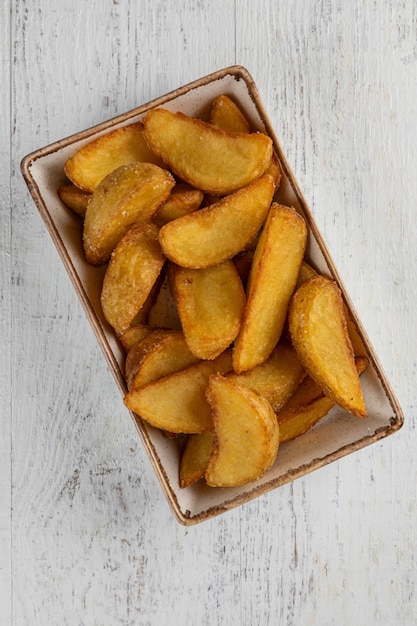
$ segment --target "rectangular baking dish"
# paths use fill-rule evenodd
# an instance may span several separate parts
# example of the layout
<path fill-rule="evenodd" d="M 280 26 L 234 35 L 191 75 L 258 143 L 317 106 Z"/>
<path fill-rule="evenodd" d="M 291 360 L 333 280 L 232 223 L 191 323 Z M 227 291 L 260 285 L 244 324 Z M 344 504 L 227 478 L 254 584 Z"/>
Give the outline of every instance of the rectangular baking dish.
<path fill-rule="evenodd" d="M 160 107 L 204 118 L 214 98 L 221 94 L 227 94 L 237 102 L 246 114 L 253 127 L 271 136 L 282 167 L 283 177 L 275 199 L 280 203 L 295 207 L 306 219 L 310 231 L 306 257 L 318 271 L 336 280 L 341 288 L 347 307 L 365 346 L 370 365 L 361 377 L 368 413 L 368 418 L 361 420 L 336 407 L 312 429 L 302 436 L 281 445 L 275 464 L 263 477 L 249 485 L 233 488 L 210 488 L 201 481 L 185 489 L 179 487 L 179 470 L 180 448 L 178 442 L 143 422 L 138 416 L 131 414 L 172 511 L 180 523 L 187 525 L 202 522 L 320 468 L 396 432 L 403 424 L 402 411 L 363 327 L 355 312 L 348 294 L 333 262 L 329 250 L 316 225 L 311 211 L 297 183 L 278 140 L 253 79 L 247 70 L 240 66 L 232 66 L 208 75 L 103 123 L 56 142 L 31 153 L 22 160 L 21 170 L 35 204 L 56 247 L 89 320 L 121 394 L 127 393 L 124 375 L 125 353 L 113 331 L 104 319 L 100 304 L 100 293 L 104 269 L 91 266 L 85 261 L 82 245 L 80 219 L 61 202 L 57 193 L 58 188 L 67 182 L 64 173 L 64 162 L 81 146 L 111 129 L 140 120 L 151 108 Z"/>

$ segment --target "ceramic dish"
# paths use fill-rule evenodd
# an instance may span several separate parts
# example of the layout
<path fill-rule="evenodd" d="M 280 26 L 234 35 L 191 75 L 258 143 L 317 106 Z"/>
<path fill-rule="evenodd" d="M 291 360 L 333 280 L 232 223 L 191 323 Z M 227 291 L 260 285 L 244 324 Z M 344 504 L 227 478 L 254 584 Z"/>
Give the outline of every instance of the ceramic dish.
<path fill-rule="evenodd" d="M 336 407 L 312 429 L 301 437 L 281 445 L 275 464 L 262 478 L 252 484 L 235 488 L 210 488 L 201 481 L 185 489 L 179 488 L 179 463 L 180 453 L 177 441 L 150 427 L 135 415 L 131 414 L 170 505 L 179 522 L 190 525 L 206 520 L 224 512 L 392 434 L 400 428 L 403 422 L 402 412 L 334 265 L 327 247 L 317 228 L 310 210 L 287 162 L 253 80 L 245 68 L 235 65 L 207 76 L 104 123 L 47 146 L 28 155 L 21 161 L 22 172 L 34 201 L 54 242 L 89 319 L 121 394 L 127 392 L 123 373 L 125 354 L 114 333 L 104 319 L 99 301 L 103 269 L 91 266 L 85 261 L 81 241 L 81 222 L 59 199 L 57 189 L 66 181 L 63 167 L 66 160 L 85 143 L 113 128 L 139 120 L 152 108 L 161 107 L 195 116 L 204 116 L 212 100 L 220 94 L 227 94 L 237 101 L 245 112 L 254 128 L 268 133 L 273 139 L 283 172 L 283 177 L 276 199 L 283 204 L 293 206 L 304 215 L 309 227 L 309 241 L 306 257 L 318 271 L 334 278 L 341 288 L 347 305 L 365 346 L 370 365 L 361 378 L 368 412 L 368 418 L 361 420 Z"/>

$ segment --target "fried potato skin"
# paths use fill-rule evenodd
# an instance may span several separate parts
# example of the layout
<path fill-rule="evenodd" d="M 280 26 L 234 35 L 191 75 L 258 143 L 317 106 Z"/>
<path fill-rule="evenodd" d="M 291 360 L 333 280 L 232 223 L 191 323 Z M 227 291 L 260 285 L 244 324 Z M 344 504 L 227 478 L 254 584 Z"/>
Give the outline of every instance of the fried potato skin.
<path fill-rule="evenodd" d="M 170 276 L 177 307 L 186 341 L 192 353 L 202 359 L 212 359 L 216 357 L 229 347 L 239 332 L 246 300 L 240 277 L 232 261 L 227 261 L 209 268 L 195 269 L 182 268 L 176 265 L 170 264 Z"/>
<path fill-rule="evenodd" d="M 108 261 L 113 250 L 124 234 L 133 224 L 148 222 L 161 204 L 167 199 L 175 182 L 171 174 L 166 170 L 152 164 L 135 162 L 117 169 L 107 176 L 96 188 L 88 204 L 85 216 L 83 234 L 83 242 L 85 255 L 88 262 L 95 265 L 103 264 Z"/>
<path fill-rule="evenodd" d="M 125 376 L 129 390 L 137 389 L 160 378 L 185 368 L 200 361 L 188 348 L 184 335 L 181 331 L 159 330 L 154 330 L 131 348 L 127 355 L 125 365 Z"/>
<path fill-rule="evenodd" d="M 276 412 L 279 425 L 279 431 L 280 443 L 293 439 L 303 434 L 313 427 L 316 423 L 326 416 L 331 409 L 336 405 L 333 400 L 326 396 L 321 389 L 310 376 L 307 376 L 298 387 L 294 394 L 280 411 Z M 355 359 L 356 367 L 359 374 L 363 373 L 367 367 L 368 361 L 367 357 L 360 356 Z"/>
<path fill-rule="evenodd" d="M 241 385 L 250 388 L 257 393 L 269 401 L 275 412 L 279 411 L 287 402 L 296 390 L 306 375 L 304 367 L 300 361 L 296 352 L 289 342 L 280 342 L 274 350 L 268 359 L 259 365 L 247 371 L 240 373 L 234 372 L 225 376 Z"/>
<path fill-rule="evenodd" d="M 180 488 L 185 488 L 193 484 L 204 477 L 205 472 L 211 456 L 214 442 L 214 432 L 209 431 L 201 433 L 189 435 L 181 456 L 179 476 L 180 484 Z"/>
<path fill-rule="evenodd" d="M 295 292 L 289 305 L 289 329 L 293 344 L 301 360 L 309 374 L 323 390 L 326 395 L 346 410 L 362 418 L 366 416 L 366 409 L 358 373 L 355 364 L 354 353 L 348 331 L 343 300 L 340 290 L 335 281 L 322 276 L 317 276 L 306 281 Z"/>
<path fill-rule="evenodd" d="M 151 148 L 169 167 L 181 179 L 196 188 L 214 194 L 228 194 L 248 184 L 263 174 L 270 164 L 272 153 L 272 139 L 261 133 L 229 133 L 213 125 L 180 113 L 174 113 L 161 108 L 149 111 L 144 120 L 145 136 Z"/>
<path fill-rule="evenodd" d="M 236 372 L 248 370 L 260 364 L 269 357 L 281 336 L 286 318 L 290 299 L 294 291 L 305 250 L 307 237 L 307 228 L 304 219 L 293 209 L 273 202 L 257 245 L 247 285 L 247 303 L 240 333 L 234 345 L 233 365 Z"/>
<path fill-rule="evenodd" d="M 71 210 L 82 218 L 84 218 L 91 195 L 90 193 L 82 190 L 72 184 L 68 184 L 58 188 L 58 194 L 63 203 L 71 209 Z"/>
<path fill-rule="evenodd" d="M 112 255 L 104 277 L 101 295 L 101 306 L 106 319 L 119 335 L 129 327 L 148 297 L 164 265 L 165 259 L 161 252 L 158 240 L 158 228 L 152 224 L 143 224 L 131 228 L 124 236 L 116 247 Z"/>
<path fill-rule="evenodd" d="M 213 430 L 213 424 L 210 407 L 204 395 L 211 375 L 217 373 L 224 374 L 232 369 L 231 351 L 227 351 L 212 361 L 203 361 L 182 370 L 159 379 L 136 390 L 129 391 L 124 397 L 124 404 L 132 411 L 153 426 L 172 433 L 196 433 Z"/>
<path fill-rule="evenodd" d="M 231 98 L 224 94 L 222 94 L 213 101 L 210 112 L 210 123 L 227 132 L 239 132 L 248 133 L 251 131 L 249 122 L 239 107 Z"/>
<path fill-rule="evenodd" d="M 154 223 L 161 227 L 173 220 L 193 212 L 199 208 L 203 201 L 204 193 L 200 190 L 192 188 L 184 184 L 177 183 L 171 192 L 170 196 L 167 199 L 158 209 L 153 218 Z"/>
<path fill-rule="evenodd" d="M 234 381 L 215 374 L 210 379 L 206 394 L 212 410 L 215 438 L 213 451 L 205 473 L 206 482 L 209 486 L 226 487 L 242 485 L 257 479 L 265 473 L 274 463 L 279 448 L 279 429 L 276 417 L 269 402 L 250 389 L 239 385 Z"/>
<path fill-rule="evenodd" d="M 143 339 L 153 331 L 146 324 L 138 323 L 128 327 L 126 330 L 119 334 L 119 339 L 126 353 L 137 343 Z"/>
<path fill-rule="evenodd" d="M 249 244 L 261 227 L 269 209 L 274 191 L 274 183 L 272 177 L 265 175 L 243 188 L 202 209 L 167 224 L 161 228 L 159 236 L 160 242 L 165 255 L 173 262 L 180 266 L 195 269 L 212 266 L 223 262 L 233 257 Z"/>
<path fill-rule="evenodd" d="M 143 134 L 144 128 L 142 122 L 137 122 L 113 130 L 89 142 L 78 150 L 74 155 L 67 160 L 64 166 L 64 170 L 68 178 L 78 187 L 86 191 L 93 192 L 99 183 L 109 174 L 121 166 L 138 161 L 156 164 L 162 167 L 162 162 L 149 148 Z"/>

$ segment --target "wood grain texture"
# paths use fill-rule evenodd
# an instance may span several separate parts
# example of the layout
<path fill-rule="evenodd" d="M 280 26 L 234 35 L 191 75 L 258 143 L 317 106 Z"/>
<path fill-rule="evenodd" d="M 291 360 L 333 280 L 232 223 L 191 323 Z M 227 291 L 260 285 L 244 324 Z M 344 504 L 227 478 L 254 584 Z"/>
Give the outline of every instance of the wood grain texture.
<path fill-rule="evenodd" d="M 11 237 L 11 204 L 10 181 L 11 177 L 10 132 L 10 86 L 11 68 L 10 41 L 10 13 L 4 4 L 0 9 L 0 36 L 2 43 L 0 47 L 0 73 L 2 86 L 0 90 L 0 253 L 0 321 L 3 356 L 0 360 L 0 403 L 2 420 L 0 419 L 0 605 L 0 612 L 4 617 L 5 624 L 10 623 L 11 617 L 11 595 L 12 585 L 11 562 L 11 542 L 12 538 L 11 521 L 12 496 L 11 491 L 11 473 L 12 469 L 11 454 L 11 349 L 10 336 L 11 314 L 11 287 L 10 283 L 11 265 L 10 259 Z"/>
<path fill-rule="evenodd" d="M 2 87 L 0 91 L 1 321 L 4 336 L 0 375 L 2 418 L 0 425 L 0 624 L 10 626 L 57 624 L 61 626 L 159 626 L 164 624 L 252 626 L 298 625 L 413 626 L 417 621 L 416 504 L 417 480 L 415 409 L 417 293 L 414 275 L 416 256 L 414 210 L 417 187 L 415 160 L 417 104 L 417 9 L 413 0 L 361 1 L 328 0 L 278 3 L 273 0 L 175 0 L 137 1 L 7 0 L 0 9 Z M 237 62 L 252 73 L 288 158 L 303 189 L 360 316 L 403 407 L 407 422 L 398 434 L 211 521 L 192 528 L 180 527 L 173 517 L 71 285 L 20 175 L 18 162 L 30 151 L 119 114 L 210 72 Z"/>

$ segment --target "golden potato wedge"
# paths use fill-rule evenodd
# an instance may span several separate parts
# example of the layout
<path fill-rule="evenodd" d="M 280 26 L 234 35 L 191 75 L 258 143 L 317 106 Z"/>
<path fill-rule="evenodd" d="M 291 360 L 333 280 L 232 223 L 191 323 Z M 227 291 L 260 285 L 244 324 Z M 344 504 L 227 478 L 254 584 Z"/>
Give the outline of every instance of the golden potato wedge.
<path fill-rule="evenodd" d="M 243 250 L 259 230 L 268 212 L 274 191 L 274 184 L 271 176 L 267 175 L 262 177 L 245 187 L 209 206 L 171 222 L 162 227 L 160 231 L 160 242 L 165 255 L 176 264 L 185 267 L 197 269 L 215 265 L 231 258 Z"/>
<path fill-rule="evenodd" d="M 213 101 L 210 112 L 210 123 L 223 130 L 229 132 L 235 132 L 248 133 L 251 131 L 249 122 L 239 107 L 229 96 L 222 94 Z"/>
<path fill-rule="evenodd" d="M 68 178 L 78 187 L 87 191 L 92 192 L 107 175 L 121 166 L 137 161 L 151 163 L 162 166 L 162 162 L 150 149 L 144 137 L 143 123 L 137 122 L 113 130 L 91 141 L 78 150 L 74 155 L 67 160 L 64 166 L 64 170 Z"/>
<path fill-rule="evenodd" d="M 270 164 L 272 153 L 272 140 L 262 133 L 229 133 L 203 121 L 189 117 L 181 113 L 173 113 L 164 109 L 156 109 L 147 113 L 144 120 L 145 136 L 151 148 L 169 167 L 179 178 L 196 188 L 213 194 L 228 194 L 248 184 L 262 175 Z"/>
<path fill-rule="evenodd" d="M 239 331 L 245 305 L 245 295 L 239 275 L 232 261 L 226 261 L 220 264 L 208 268 L 194 269 L 184 268 L 171 264 L 170 269 L 171 282 L 178 312 L 187 344 L 194 355 L 202 359 L 213 359 L 223 352 L 233 342 Z"/>
<path fill-rule="evenodd" d="M 223 374 L 231 370 L 231 351 L 229 350 L 212 361 L 203 361 L 182 370 L 159 379 L 136 390 L 129 391 L 124 398 L 125 405 L 145 421 L 153 426 L 172 433 L 195 433 L 214 430 L 210 407 L 205 396 L 205 392 L 210 376 L 216 373 Z"/>
<path fill-rule="evenodd" d="M 240 253 L 235 257 L 234 256 L 233 261 L 240 277 L 244 287 L 246 286 L 250 271 L 251 266 L 253 261 L 254 251 L 250 249 L 247 249 Z"/>
<path fill-rule="evenodd" d="M 139 323 L 134 325 L 133 325 L 128 328 L 120 333 L 119 339 L 126 353 L 137 343 L 143 339 L 152 332 L 151 328 L 144 324 Z"/>
<path fill-rule="evenodd" d="M 287 315 L 288 304 L 295 288 L 300 267 L 305 251 L 307 232 L 305 220 L 293 209 L 273 202 L 256 248 L 247 287 L 247 303 L 240 333 L 235 343 L 233 359 L 233 365 L 236 372 L 241 372 L 252 368 L 266 360 L 271 354 L 281 335 Z"/>
<path fill-rule="evenodd" d="M 245 372 L 228 374 L 225 376 L 236 382 L 240 385 L 250 388 L 269 401 L 275 412 L 279 411 L 286 403 L 298 387 L 306 375 L 305 369 L 301 363 L 296 352 L 290 344 L 286 342 L 280 342 L 274 350 L 269 358 L 261 364 Z"/>
<path fill-rule="evenodd" d="M 212 375 L 210 379 L 206 394 L 212 410 L 215 438 L 213 449 L 205 474 L 206 481 L 209 486 L 228 487 L 246 484 L 257 479 L 271 467 L 277 455 L 279 443 L 279 431 L 278 422 L 269 402 L 250 389 L 220 375 Z"/>
<path fill-rule="evenodd" d="M 271 160 L 271 162 L 265 173 L 271 175 L 274 181 L 276 191 L 279 188 L 282 177 L 282 171 L 280 163 L 277 155 L 274 150 Z"/>
<path fill-rule="evenodd" d="M 337 404 L 361 418 L 366 417 L 366 408 L 358 372 L 355 365 L 354 354 L 348 331 L 342 296 L 339 288 L 335 281 L 318 275 L 306 281 L 294 293 L 289 306 L 289 328 L 292 341 L 301 361 L 309 374 L 329 397 Z"/>
<path fill-rule="evenodd" d="M 336 405 L 333 401 L 323 393 L 321 389 L 310 376 L 307 376 L 284 407 L 276 413 L 279 425 L 279 433 L 280 443 L 293 439 L 305 433 L 327 414 Z M 366 369 L 368 362 L 367 357 L 358 357 L 355 361 L 357 370 L 359 375 Z"/>
<path fill-rule="evenodd" d="M 89 201 L 91 197 L 91 193 L 85 191 L 72 184 L 62 185 L 58 190 L 58 194 L 63 203 L 67 206 L 74 212 L 81 217 L 84 218 Z"/>
<path fill-rule="evenodd" d="M 129 390 L 137 389 L 144 385 L 196 363 L 200 360 L 192 354 L 181 331 L 155 330 L 133 346 L 127 354 L 125 365 L 125 373 L 127 385 Z"/>
<path fill-rule="evenodd" d="M 165 261 L 158 242 L 158 228 L 152 224 L 142 224 L 130 229 L 117 245 L 112 255 L 104 277 L 101 298 L 101 304 L 104 315 L 109 324 L 120 334 L 128 328 L 141 308 L 144 304 L 158 277 Z"/>
<path fill-rule="evenodd" d="M 220 95 L 213 101 L 210 113 L 210 123 L 228 132 L 251 132 L 250 124 L 238 105 L 226 95 Z M 274 180 L 276 189 L 278 188 L 282 177 L 282 172 L 278 157 L 275 151 L 273 151 L 270 164 L 265 173 L 270 174 Z"/>
<path fill-rule="evenodd" d="M 159 207 L 152 221 L 160 227 L 173 220 L 193 212 L 201 206 L 204 196 L 202 191 L 179 183 L 174 187 L 166 201 Z"/>
<path fill-rule="evenodd" d="M 148 323 L 151 328 L 157 328 L 175 330 L 181 330 L 182 328 L 174 296 L 173 296 L 170 283 L 167 272 L 165 270 L 162 281 L 148 315 Z"/>
<path fill-rule="evenodd" d="M 204 477 L 207 466 L 211 455 L 214 442 L 214 432 L 207 431 L 201 433 L 189 435 L 181 456 L 179 473 L 180 487 L 185 488 L 193 484 Z"/>
<path fill-rule="evenodd" d="M 367 351 L 359 332 L 345 303 L 344 306 L 345 314 L 349 335 L 351 341 L 355 356 L 367 356 Z M 297 284 L 297 288 L 304 282 L 313 277 L 319 274 L 306 262 L 304 260 L 301 266 Z"/>
<path fill-rule="evenodd" d="M 84 249 L 87 261 L 92 264 L 99 265 L 107 262 L 115 246 L 132 224 L 148 222 L 161 204 L 167 199 L 175 182 L 171 174 L 166 170 L 152 164 L 135 162 L 117 169 L 107 176 L 97 187 L 93 193 L 87 208 L 84 222 L 83 237 Z"/>
<path fill-rule="evenodd" d="M 318 275 L 318 274 L 314 268 L 305 261 L 303 261 L 300 267 L 299 273 L 297 281 L 296 288 L 298 288 L 301 284 L 314 277 Z"/>

